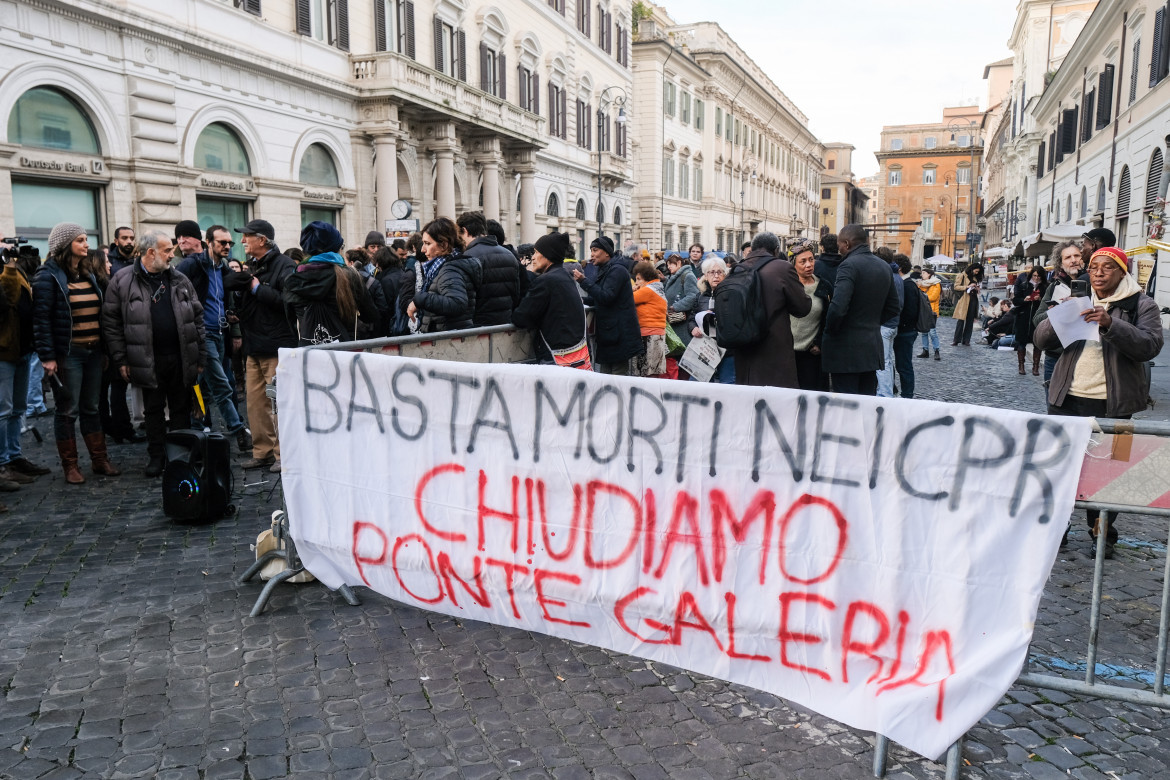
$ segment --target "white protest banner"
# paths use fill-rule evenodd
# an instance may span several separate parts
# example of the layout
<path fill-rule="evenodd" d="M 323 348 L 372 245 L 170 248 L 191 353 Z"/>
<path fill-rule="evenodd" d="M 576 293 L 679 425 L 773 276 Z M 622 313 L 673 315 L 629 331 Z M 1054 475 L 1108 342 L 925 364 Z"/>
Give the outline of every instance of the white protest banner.
<path fill-rule="evenodd" d="M 769 691 L 858 728 L 878 731 L 926 756 L 936 757 L 995 705 L 1022 669 L 1040 597 L 1072 506 L 1090 422 L 960 405 L 608 376 L 553 367 L 452 363 L 327 350 L 281 350 L 278 379 L 284 489 L 292 531 L 308 569 L 330 587 L 363 584 L 404 604 L 598 645 Z"/>

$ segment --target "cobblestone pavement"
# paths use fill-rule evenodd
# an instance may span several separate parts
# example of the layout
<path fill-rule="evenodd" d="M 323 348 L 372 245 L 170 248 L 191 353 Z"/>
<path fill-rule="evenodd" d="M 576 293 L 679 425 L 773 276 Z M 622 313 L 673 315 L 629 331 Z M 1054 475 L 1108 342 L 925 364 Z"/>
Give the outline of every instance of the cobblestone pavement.
<path fill-rule="evenodd" d="M 210 526 L 179 526 L 161 515 L 158 483 L 139 476 L 146 453 L 129 445 L 112 448 L 126 475 L 67 488 L 58 472 L 4 499 L 12 509 L 0 522 L 0 777 L 270 778 L 288 776 L 349 778 L 543 777 L 562 778 L 868 778 L 873 738 L 765 693 L 584 645 L 407 608 L 363 589 L 361 607 L 351 607 L 319 585 L 282 586 L 261 618 L 247 617 L 260 586 L 233 582 L 254 557 L 248 546 L 278 503 L 269 484 L 244 486 L 238 517 Z M 1164 711 L 1031 689 L 1013 690 L 968 736 L 965 778 L 1165 778 L 1170 770 L 1170 721 Z M 1116 559 L 1108 563 L 1100 661 L 1115 666 L 1114 675 L 1152 676 L 1166 525 L 1127 515 Z M 1017 374 L 1013 354 L 949 346 L 950 321 L 945 321 L 943 361 L 917 360 L 919 396 L 1043 411 L 1040 379 Z M 1090 540 L 1079 519 L 1054 569 L 1037 624 L 1032 666 L 1067 673 L 1052 658 L 1084 659 L 1091 579 Z M 942 766 L 895 747 L 888 768 L 892 778 L 942 778 Z M 28 446 L 27 455 L 48 465 L 53 459 L 49 444 Z"/>

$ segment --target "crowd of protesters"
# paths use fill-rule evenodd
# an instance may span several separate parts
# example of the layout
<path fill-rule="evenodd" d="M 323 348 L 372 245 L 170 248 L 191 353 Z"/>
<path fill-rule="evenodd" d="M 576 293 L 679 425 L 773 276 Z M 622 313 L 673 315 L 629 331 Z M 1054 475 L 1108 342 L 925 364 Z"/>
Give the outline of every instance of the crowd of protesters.
<path fill-rule="evenodd" d="M 701 347 L 714 356 L 704 381 L 913 398 L 914 357 L 941 360 L 938 327 L 943 284 L 930 265 L 912 266 L 909 258 L 882 247 L 871 250 L 866 229 L 852 224 L 815 242 L 760 233 L 735 256 L 722 257 L 695 243 L 686 254 L 651 255 L 630 243 L 623 254 L 605 235 L 592 240 L 585 264 L 567 233 L 552 233 L 514 249 L 499 223 L 471 211 L 454 220 L 438 217 L 409 238 L 389 241 L 376 230 L 347 252 L 342 235 L 330 223 L 310 222 L 287 253 L 277 245 L 273 225 L 259 218 L 235 229 L 183 220 L 171 231 L 119 228 L 106 251 L 92 250 L 82 226 L 64 222 L 51 230 L 45 263 L 8 251 L 0 289 L 0 490 L 16 490 L 51 470 L 24 458 L 19 441 L 23 417 L 44 412 L 40 371 L 54 397 L 54 436 L 66 483 L 83 484 L 77 430 L 95 475 L 117 477 L 105 441 L 146 442 L 148 477 L 164 472 L 166 431 L 213 424 L 212 409 L 240 449 L 243 468 L 281 471 L 278 426 L 265 392 L 275 376 L 280 348 L 509 324 L 532 330 L 539 362 L 611 374 L 697 381 L 687 356 Z M 1160 351 L 1162 335 L 1157 306 L 1139 289 L 1109 230 L 1097 229 L 1052 251 L 1053 273 L 1038 265 L 1020 272 L 1008 297 L 982 308 L 983 266 L 972 262 L 954 278 L 953 344 L 969 346 L 978 318 L 988 342 L 1016 350 L 1021 375 L 1032 344 L 1032 374 L 1043 369 L 1050 413 L 1128 416 L 1143 407 L 1150 385 L 1143 364 Z M 728 349 L 720 345 L 719 285 L 753 274 L 766 325 L 755 341 Z M 1102 341 L 1062 345 L 1047 321 L 1047 310 L 1072 294 L 1087 297 L 1085 319 L 1099 323 Z M 127 389 L 132 389 L 143 424 L 133 425 Z M 1089 284 L 1082 289 L 1075 283 L 1087 264 Z M 239 235 L 244 262 L 230 257 Z"/>

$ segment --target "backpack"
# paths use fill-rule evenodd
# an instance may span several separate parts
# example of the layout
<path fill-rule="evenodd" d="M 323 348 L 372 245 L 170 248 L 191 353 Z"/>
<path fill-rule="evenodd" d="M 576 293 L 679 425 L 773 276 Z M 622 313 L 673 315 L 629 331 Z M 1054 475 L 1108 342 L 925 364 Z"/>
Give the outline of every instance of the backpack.
<path fill-rule="evenodd" d="M 727 349 L 747 347 L 757 344 L 765 338 L 771 323 L 766 315 L 762 286 L 759 277 L 759 271 L 775 258 L 768 257 L 750 267 L 738 263 L 713 291 L 713 308 L 716 319 L 716 338 L 718 346 Z"/>
<path fill-rule="evenodd" d="M 919 298 L 919 308 L 916 325 L 916 331 L 920 333 L 927 333 L 937 326 L 937 316 L 933 311 L 929 298 L 920 288 L 917 291 Z"/>

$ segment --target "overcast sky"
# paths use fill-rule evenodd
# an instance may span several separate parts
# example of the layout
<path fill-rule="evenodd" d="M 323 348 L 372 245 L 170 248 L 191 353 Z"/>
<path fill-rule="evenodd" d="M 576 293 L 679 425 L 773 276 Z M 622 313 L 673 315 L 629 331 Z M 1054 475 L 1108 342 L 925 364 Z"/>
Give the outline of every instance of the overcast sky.
<path fill-rule="evenodd" d="M 811 129 L 822 142 L 840 141 L 855 145 L 854 172 L 859 177 L 877 172 L 876 151 L 882 125 L 939 121 L 943 107 L 976 103 L 985 109 L 987 82 L 982 79 L 984 66 L 1011 55 L 1006 43 L 1015 19 L 1017 0 L 978 0 L 962 3 L 922 0 L 740 0 L 724 3 L 695 0 L 662 0 L 667 11 L 679 24 L 715 20 L 742 47 L 809 118 Z"/>

